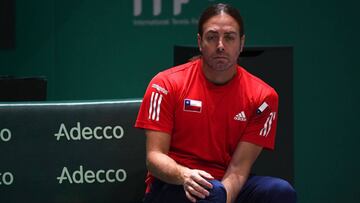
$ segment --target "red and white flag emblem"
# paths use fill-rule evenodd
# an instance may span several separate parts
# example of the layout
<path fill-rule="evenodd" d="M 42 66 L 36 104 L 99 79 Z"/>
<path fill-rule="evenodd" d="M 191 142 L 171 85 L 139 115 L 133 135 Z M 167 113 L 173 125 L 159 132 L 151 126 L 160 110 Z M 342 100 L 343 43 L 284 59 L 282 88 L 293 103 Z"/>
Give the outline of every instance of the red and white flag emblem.
<path fill-rule="evenodd" d="M 202 109 L 202 101 L 189 99 L 185 99 L 184 102 L 184 111 L 197 112 L 199 112 L 200 113 Z"/>

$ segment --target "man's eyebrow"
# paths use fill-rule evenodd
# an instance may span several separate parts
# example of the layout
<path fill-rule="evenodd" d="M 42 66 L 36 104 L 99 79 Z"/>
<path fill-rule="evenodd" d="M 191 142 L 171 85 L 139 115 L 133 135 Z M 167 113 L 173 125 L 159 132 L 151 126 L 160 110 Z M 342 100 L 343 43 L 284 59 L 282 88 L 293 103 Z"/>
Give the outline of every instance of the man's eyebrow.
<path fill-rule="evenodd" d="M 223 34 L 230 35 L 237 35 L 237 32 L 235 31 L 228 31 Z M 210 30 L 205 33 L 207 34 L 218 34 L 219 32 L 215 30 Z"/>
<path fill-rule="evenodd" d="M 233 31 L 227 31 L 229 32 L 225 32 L 225 34 L 230 35 L 237 35 L 237 32 Z"/>
<path fill-rule="evenodd" d="M 214 30 L 210 30 L 205 33 L 209 34 L 207 33 L 212 34 L 218 34 L 218 31 Z"/>

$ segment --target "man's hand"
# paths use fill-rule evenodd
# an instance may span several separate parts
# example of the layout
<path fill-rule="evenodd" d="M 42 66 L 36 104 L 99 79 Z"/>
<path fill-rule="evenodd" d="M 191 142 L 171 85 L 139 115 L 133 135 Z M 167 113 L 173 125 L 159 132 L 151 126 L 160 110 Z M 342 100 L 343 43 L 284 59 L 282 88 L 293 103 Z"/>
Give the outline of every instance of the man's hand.
<path fill-rule="evenodd" d="M 208 190 L 212 188 L 212 184 L 207 181 L 214 179 L 210 174 L 204 171 L 195 169 L 190 169 L 186 168 L 185 167 L 183 176 L 184 178 L 183 186 L 186 194 L 186 197 L 192 202 L 196 202 L 196 198 L 200 198 L 202 199 L 206 198 L 210 194 Z"/>
<path fill-rule="evenodd" d="M 203 199 L 210 195 L 208 189 L 212 189 L 212 184 L 207 181 L 214 179 L 210 174 L 204 171 L 195 169 L 190 169 L 175 162 L 172 158 L 167 155 L 169 150 L 171 138 L 169 134 L 163 132 L 147 130 L 146 132 L 147 136 L 147 148 L 146 146 L 147 156 L 146 161 L 148 170 L 152 173 L 151 174 L 163 181 L 172 184 L 183 185 L 186 196 L 191 202 L 196 202 L 196 199 L 199 198 Z"/>

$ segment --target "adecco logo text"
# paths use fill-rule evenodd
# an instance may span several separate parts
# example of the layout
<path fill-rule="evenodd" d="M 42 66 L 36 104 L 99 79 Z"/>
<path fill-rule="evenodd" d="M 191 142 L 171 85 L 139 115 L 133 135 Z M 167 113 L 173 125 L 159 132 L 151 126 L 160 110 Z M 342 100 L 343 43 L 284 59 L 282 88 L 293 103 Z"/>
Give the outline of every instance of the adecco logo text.
<path fill-rule="evenodd" d="M 12 135 L 11 136 L 11 131 L 9 129 L 5 128 L 3 129 L 1 129 L 0 132 L 0 141 L 2 141 L 6 142 L 10 140 Z"/>
<path fill-rule="evenodd" d="M 58 141 L 63 137 L 67 139 L 68 140 L 88 140 L 95 139 L 99 140 L 104 139 L 120 139 L 123 137 L 124 133 L 124 129 L 120 126 L 107 126 L 103 127 L 99 126 L 92 128 L 86 126 L 82 127 L 80 122 L 77 122 L 76 126 L 69 128 L 66 127 L 64 123 L 61 123 L 61 124 L 57 134 L 56 132 L 54 135 Z"/>
<path fill-rule="evenodd" d="M 105 170 L 101 169 L 96 171 L 90 170 L 84 170 L 82 165 L 80 165 L 78 170 L 72 171 L 74 172 L 70 173 L 67 167 L 63 167 L 62 173 L 58 178 L 57 176 L 58 182 L 59 184 L 66 183 L 66 182 L 72 184 L 89 184 L 97 182 L 98 183 L 106 183 L 123 182 L 127 179 L 127 174 L 125 170 L 123 169 L 111 169 Z"/>
<path fill-rule="evenodd" d="M 174 16 L 181 14 L 182 9 L 182 5 L 185 4 L 189 3 L 190 0 L 173 0 L 173 15 L 176 15 Z M 143 0 L 133 0 L 134 10 L 133 9 L 133 14 L 134 16 L 138 16 L 142 14 L 143 6 L 142 7 Z M 162 8 L 162 0 L 153 0 L 153 6 L 152 10 L 153 10 L 152 14 L 155 16 L 157 16 L 161 14 Z"/>
<path fill-rule="evenodd" d="M 4 172 L 6 173 L 0 173 L 0 185 L 11 185 L 13 183 L 14 179 L 14 178 L 13 174 L 9 172 Z"/>

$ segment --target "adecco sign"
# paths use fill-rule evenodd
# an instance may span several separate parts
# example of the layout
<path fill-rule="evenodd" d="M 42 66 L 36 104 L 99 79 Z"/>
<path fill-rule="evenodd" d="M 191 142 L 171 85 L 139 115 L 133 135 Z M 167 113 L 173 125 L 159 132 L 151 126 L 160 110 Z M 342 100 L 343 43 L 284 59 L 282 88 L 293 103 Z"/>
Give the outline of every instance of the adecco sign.
<path fill-rule="evenodd" d="M 13 183 L 14 179 L 14 177 L 12 173 L 8 172 L 3 172 L 5 173 L 0 173 L 0 186 L 3 185 L 11 185 Z"/>
<path fill-rule="evenodd" d="M 5 128 L 3 129 L 1 129 L 0 132 L 0 141 L 2 141 L 6 142 L 10 140 L 11 138 L 11 131 L 9 129 Z"/>
<path fill-rule="evenodd" d="M 65 124 L 61 123 L 58 133 L 54 134 L 58 142 L 62 137 L 64 137 L 68 140 L 88 140 L 95 139 L 100 140 L 104 138 L 105 139 L 120 139 L 124 136 L 124 131 L 123 127 L 116 125 L 118 126 L 104 126 L 106 127 L 98 126 L 91 128 L 86 126 L 82 127 L 80 122 L 77 122 L 76 126 L 75 126 L 71 128 L 66 128 Z"/>

